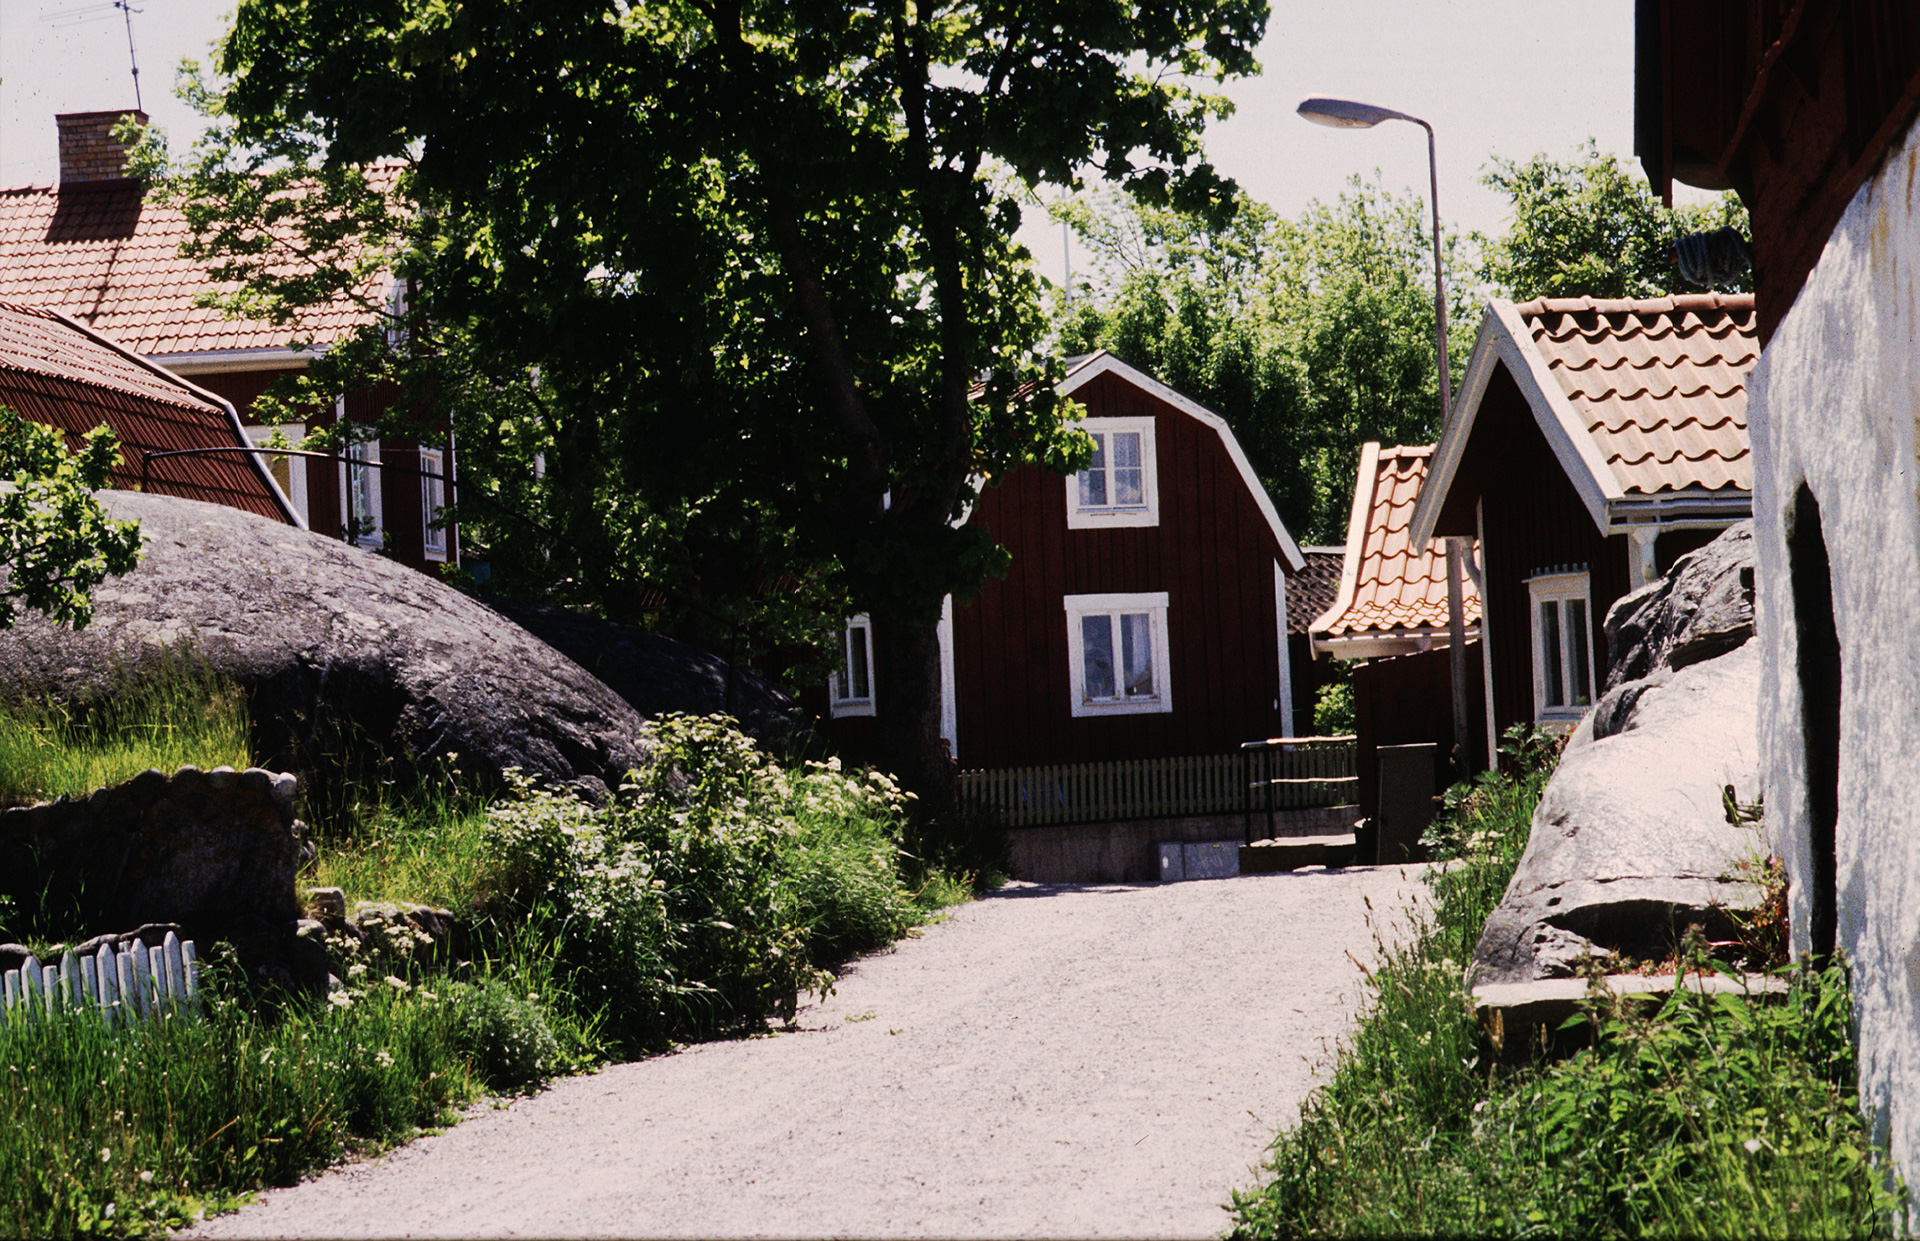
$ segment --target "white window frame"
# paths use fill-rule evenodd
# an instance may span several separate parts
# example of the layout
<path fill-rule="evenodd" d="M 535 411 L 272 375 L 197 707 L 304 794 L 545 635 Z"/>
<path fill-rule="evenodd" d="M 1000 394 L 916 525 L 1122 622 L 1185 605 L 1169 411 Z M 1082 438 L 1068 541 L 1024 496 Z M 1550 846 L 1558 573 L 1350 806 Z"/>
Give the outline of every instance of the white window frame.
<path fill-rule="evenodd" d="M 1159 525 L 1159 495 L 1157 483 L 1157 454 L 1155 440 L 1155 419 L 1150 416 L 1135 417 L 1101 417 L 1084 419 L 1077 426 L 1092 435 L 1104 437 L 1102 444 L 1107 460 L 1111 462 L 1111 436 L 1115 433 L 1139 433 L 1140 439 L 1143 504 L 1123 506 L 1115 504 L 1082 506 L 1081 501 L 1081 479 L 1084 471 L 1066 480 L 1067 522 L 1069 529 L 1149 527 Z M 1113 489 L 1109 484 L 1108 495 L 1112 499 Z"/>
<path fill-rule="evenodd" d="M 308 505 L 307 458 L 262 456 L 258 460 L 279 480 L 274 465 L 284 464 L 287 477 L 284 489 L 291 505 L 303 526 L 311 527 Z M 253 447 L 265 447 L 277 430 L 291 446 L 298 447 L 303 441 L 307 432 L 303 423 L 277 425 L 249 425 L 242 428 Z"/>
<path fill-rule="evenodd" d="M 443 450 L 422 447 L 418 452 L 422 506 L 422 543 L 425 560 L 444 563 L 448 557 L 448 526 L 444 523 L 434 524 L 446 506 L 446 485 Z"/>
<path fill-rule="evenodd" d="M 381 470 L 377 467 L 381 460 L 380 443 L 378 437 L 348 444 L 342 455 L 348 459 L 340 463 L 341 508 L 340 521 L 343 528 L 346 524 L 348 509 L 348 488 L 356 489 L 352 511 L 356 519 L 371 519 L 371 527 L 366 533 L 356 535 L 353 541 L 362 548 L 377 549 L 383 546 L 384 521 Z M 365 496 L 359 494 L 361 476 L 366 479 Z"/>
<path fill-rule="evenodd" d="M 1585 569 L 1535 574 L 1527 580 L 1529 599 L 1529 627 L 1532 649 L 1533 693 L 1536 722 L 1544 724 L 1572 724 L 1584 717 L 1597 697 L 1594 658 L 1595 635 L 1592 624 L 1590 575 Z M 1588 690 L 1586 704 L 1568 703 L 1548 704 L 1547 695 L 1549 654 L 1541 624 L 1542 605 L 1553 604 L 1558 610 L 1560 634 L 1559 664 L 1564 696 L 1573 697 L 1577 669 L 1567 619 L 1577 602 L 1585 633 L 1585 679 Z"/>
<path fill-rule="evenodd" d="M 1147 592 L 1065 596 L 1063 601 L 1067 630 L 1069 656 L 1070 710 L 1073 717 L 1167 713 L 1172 711 L 1167 622 L 1169 599 L 1167 592 Z M 1083 630 L 1083 619 L 1101 615 L 1116 617 L 1128 613 L 1148 614 L 1154 696 L 1135 699 L 1090 699 L 1087 695 Z"/>
<path fill-rule="evenodd" d="M 849 619 L 842 632 L 840 669 L 828 678 L 828 693 L 832 718 L 876 715 L 875 704 L 874 653 L 871 620 L 865 613 Z M 853 634 L 857 631 L 862 634 L 867 692 L 865 696 L 853 695 L 855 658 L 853 647 Z M 840 680 L 845 677 L 849 693 L 843 696 L 840 691 Z"/>

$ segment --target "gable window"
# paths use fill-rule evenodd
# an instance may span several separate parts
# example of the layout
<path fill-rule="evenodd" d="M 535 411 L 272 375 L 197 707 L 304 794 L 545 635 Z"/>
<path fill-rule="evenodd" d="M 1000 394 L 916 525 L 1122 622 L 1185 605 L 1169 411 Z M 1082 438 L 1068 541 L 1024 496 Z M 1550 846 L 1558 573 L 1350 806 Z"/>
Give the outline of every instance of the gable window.
<path fill-rule="evenodd" d="M 1577 722 L 1593 701 L 1593 670 L 1589 630 L 1590 598 L 1589 574 L 1583 567 L 1577 570 L 1539 573 L 1528 580 L 1533 634 L 1534 692 L 1537 722 Z"/>
<path fill-rule="evenodd" d="M 424 555 L 428 560 L 445 561 L 447 557 L 447 530 L 444 518 L 444 510 L 446 503 L 446 484 L 444 466 L 444 454 L 440 449 L 419 449 L 421 480 Z"/>
<path fill-rule="evenodd" d="M 1171 712 L 1167 641 L 1168 594 L 1154 593 L 1065 596 L 1064 603 L 1069 643 L 1070 707 L 1073 716 Z"/>
<path fill-rule="evenodd" d="M 855 716 L 870 716 L 875 714 L 873 687 L 874 678 L 871 624 L 868 615 L 859 615 L 851 619 L 843 632 L 841 658 L 830 684 L 830 704 L 832 717 Z"/>
<path fill-rule="evenodd" d="M 1123 418 L 1088 418 L 1078 425 L 1094 440 L 1094 453 L 1089 465 L 1068 482 L 1068 526 L 1072 529 L 1158 525 L 1157 465 L 1153 417 Z"/>

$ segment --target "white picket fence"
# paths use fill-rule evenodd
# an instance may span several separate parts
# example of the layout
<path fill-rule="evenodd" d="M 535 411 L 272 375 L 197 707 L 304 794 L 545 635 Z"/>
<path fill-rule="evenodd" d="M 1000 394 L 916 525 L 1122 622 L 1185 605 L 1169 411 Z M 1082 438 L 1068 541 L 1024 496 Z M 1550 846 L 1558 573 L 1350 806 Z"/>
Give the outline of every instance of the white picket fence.
<path fill-rule="evenodd" d="M 65 951 L 57 964 L 43 964 L 30 955 L 19 969 L 6 971 L 0 983 L 4 988 L 0 1011 L 0 1025 L 49 1019 L 57 1012 L 94 1011 L 111 1027 L 184 1007 L 199 1012 L 199 966 L 193 941 L 182 941 L 170 930 L 160 945 L 150 949 L 140 940 L 117 951 L 110 945 L 84 956 Z"/>

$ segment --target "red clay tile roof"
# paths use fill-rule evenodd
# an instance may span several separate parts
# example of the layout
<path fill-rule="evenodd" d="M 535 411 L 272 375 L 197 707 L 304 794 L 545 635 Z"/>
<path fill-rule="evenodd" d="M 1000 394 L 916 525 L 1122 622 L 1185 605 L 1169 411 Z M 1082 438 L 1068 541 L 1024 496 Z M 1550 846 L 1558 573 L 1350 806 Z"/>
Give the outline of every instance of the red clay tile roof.
<path fill-rule="evenodd" d="M 1434 451 L 1431 446 L 1385 447 L 1370 443 L 1363 449 L 1338 599 L 1310 626 L 1315 638 L 1410 637 L 1417 633 L 1445 632 L 1449 624 L 1445 553 L 1435 548 L 1415 551 L 1409 540 L 1408 526 Z M 1481 612 L 1479 596 L 1469 579 L 1463 589 L 1463 621 L 1477 627 Z"/>
<path fill-rule="evenodd" d="M 219 311 L 193 305 L 195 296 L 210 285 L 205 270 L 177 253 L 188 232 L 183 213 L 145 201 L 138 182 L 119 180 L 70 185 L 64 188 L 28 187 L 0 191 L 0 300 L 55 308 L 144 356 L 242 349 L 281 349 L 296 337 L 324 344 L 338 339 L 366 319 L 363 310 L 344 300 L 286 325 L 225 318 Z"/>
<path fill-rule="evenodd" d="M 1337 597 L 1345 557 L 1343 548 L 1328 549 L 1305 547 L 1302 551 L 1306 566 L 1287 580 L 1288 633 L 1305 634 L 1314 620 L 1332 606 Z"/>
<path fill-rule="evenodd" d="M 140 482 L 141 451 L 247 446 L 230 411 L 217 400 L 52 312 L 0 302 L 0 401 L 31 420 L 65 430 L 71 442 L 104 421 L 122 442 L 121 464 L 111 473 L 112 486 L 130 490 Z M 162 461 L 154 465 L 149 484 L 151 492 L 229 505 L 283 522 L 289 520 L 262 470 L 247 456 L 219 454 Z"/>
<path fill-rule="evenodd" d="M 1515 306 L 1537 349 L 1627 495 L 1654 495 L 1684 489 L 1751 491 L 1752 461 L 1746 429 L 1746 381 L 1760 352 L 1752 295 L 1701 294 L 1642 300 L 1538 299 Z"/>

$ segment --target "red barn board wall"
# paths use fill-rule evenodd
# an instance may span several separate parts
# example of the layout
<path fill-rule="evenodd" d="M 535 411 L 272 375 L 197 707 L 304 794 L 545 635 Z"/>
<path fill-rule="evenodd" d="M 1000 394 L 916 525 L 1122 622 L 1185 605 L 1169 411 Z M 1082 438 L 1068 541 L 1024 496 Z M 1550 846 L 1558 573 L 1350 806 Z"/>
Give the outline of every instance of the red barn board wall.
<path fill-rule="evenodd" d="M 1066 523 L 1067 479 L 1028 465 L 984 492 L 969 520 L 984 526 L 1013 553 L 1012 569 L 971 604 L 956 606 L 954 620 L 957 758 L 964 769 L 1227 753 L 1246 741 L 1282 734 L 1274 564 L 1282 556 L 1278 541 L 1215 429 L 1110 371 L 1089 380 L 1072 394 L 1092 417 L 1153 416 L 1160 495 L 1159 524 L 1146 528 L 1069 530 Z M 1088 594 L 1167 591 L 1170 713 L 1076 718 L 1070 714 L 1069 651 L 1064 596 Z"/>

